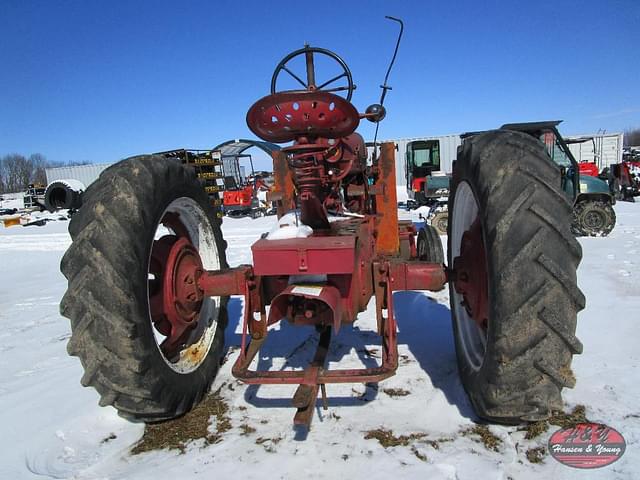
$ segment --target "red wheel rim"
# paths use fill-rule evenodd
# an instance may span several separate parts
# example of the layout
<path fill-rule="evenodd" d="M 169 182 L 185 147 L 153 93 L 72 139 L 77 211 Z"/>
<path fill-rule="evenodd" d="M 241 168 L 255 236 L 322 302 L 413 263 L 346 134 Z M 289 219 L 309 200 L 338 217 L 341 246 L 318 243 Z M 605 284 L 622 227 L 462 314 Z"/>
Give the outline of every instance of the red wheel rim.
<path fill-rule="evenodd" d="M 162 223 L 175 233 L 166 235 L 153 242 L 149 271 L 154 276 L 149 281 L 149 295 L 151 319 L 155 327 L 165 338 L 158 346 L 167 359 L 175 358 L 179 353 L 193 328 L 198 324 L 199 314 L 203 300 L 203 295 L 196 283 L 203 270 L 202 263 L 196 247 L 192 244 L 187 231 L 176 214 L 169 212 L 163 218 Z"/>
<path fill-rule="evenodd" d="M 467 365 L 473 370 L 477 370 L 482 366 L 485 357 L 490 326 L 489 282 L 486 245 L 485 245 L 479 205 L 469 182 L 463 181 L 457 185 L 453 205 L 453 209 L 450 213 L 450 244 L 449 251 L 452 274 L 451 304 L 459 352 Z"/>
<path fill-rule="evenodd" d="M 488 278 L 486 266 L 486 255 L 480 218 L 476 217 L 470 228 L 463 233 L 460 255 L 454 259 L 453 268 L 456 273 L 454 287 L 463 297 L 464 306 L 468 314 L 485 333 L 488 327 Z"/>

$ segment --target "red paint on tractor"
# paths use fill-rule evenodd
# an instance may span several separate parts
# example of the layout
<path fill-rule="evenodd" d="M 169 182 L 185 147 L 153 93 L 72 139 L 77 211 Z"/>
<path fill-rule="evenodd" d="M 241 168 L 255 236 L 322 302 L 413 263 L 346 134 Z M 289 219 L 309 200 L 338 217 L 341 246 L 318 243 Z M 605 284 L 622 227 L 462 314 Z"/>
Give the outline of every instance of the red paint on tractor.
<path fill-rule="evenodd" d="M 598 167 L 595 163 L 585 162 L 581 162 L 583 163 L 579 163 L 579 171 L 580 175 L 586 175 L 596 177 L 598 177 L 599 173 L 599 171 Z"/>
<path fill-rule="evenodd" d="M 412 191 L 415 192 L 423 192 L 425 188 L 426 181 L 426 177 L 418 177 L 413 179 L 412 184 Z"/>
<path fill-rule="evenodd" d="M 454 281 L 454 289 L 463 296 L 465 310 L 476 323 L 485 331 L 488 327 L 489 311 L 487 261 L 482 229 L 480 218 L 478 216 L 462 237 L 460 255 L 454 259 L 453 268 L 455 272 Z"/>
<path fill-rule="evenodd" d="M 261 239 L 254 243 L 251 248 L 253 255 L 255 273 L 259 275 L 329 274 L 344 274 L 353 272 L 355 255 L 355 238 L 351 236 L 313 236 L 305 241 L 298 239 L 275 240 Z"/>
<path fill-rule="evenodd" d="M 298 410 L 294 420 L 296 424 L 309 425 L 319 391 L 326 402 L 326 383 L 378 382 L 394 374 L 398 366 L 397 329 L 393 307 L 393 291 L 419 289 L 441 290 L 447 281 L 443 265 L 427 264 L 416 259 L 415 230 L 411 222 L 398 222 L 395 182 L 395 147 L 393 143 L 381 144 L 379 157 L 368 167 L 366 161 L 367 151 L 361 136 L 354 131 L 363 115 L 347 100 L 315 86 L 314 49 L 306 47 L 293 55 L 304 54 L 307 67 L 307 89 L 302 91 L 274 92 L 255 103 L 246 115 L 249 128 L 262 139 L 271 142 L 293 142 L 274 157 L 275 184 L 270 196 L 277 204 L 279 217 L 298 205 L 300 222 L 312 228 L 314 233 L 310 237 L 281 240 L 260 239 L 252 245 L 253 266 L 243 266 L 219 272 L 204 272 L 197 280 L 202 295 L 219 296 L 237 294 L 244 295 L 244 308 L 240 353 L 231 373 L 239 379 L 250 384 L 300 384 L 292 402 Z M 316 354 L 309 367 L 299 371 L 256 371 L 249 367 L 268 336 L 268 326 L 283 320 L 299 325 L 314 325 L 320 333 Z M 332 331 L 336 332 L 355 321 L 358 314 L 366 309 L 372 296 L 375 300 L 378 333 L 381 337 L 382 357 L 379 367 L 329 370 L 325 367 Z M 329 222 L 329 215 L 348 214 L 337 221 Z M 336 91 L 354 88 L 350 82 L 349 87 L 332 89 Z M 335 78 L 351 77 L 348 71 Z"/>
<path fill-rule="evenodd" d="M 237 190 L 230 190 L 224 191 L 223 196 L 223 205 L 228 208 L 230 207 L 243 208 L 250 208 L 251 206 L 254 194 L 254 186 L 251 184 L 249 184 Z"/>
<path fill-rule="evenodd" d="M 154 291 L 150 293 L 150 306 L 152 319 L 158 330 L 166 337 L 160 347 L 169 359 L 177 353 L 189 330 L 196 325 L 203 298 L 203 292 L 198 286 L 197 281 L 203 270 L 201 260 L 197 250 L 191 243 L 188 237 L 168 235 L 154 242 L 151 257 L 151 273 L 157 278 L 162 278 L 160 285 L 155 285 Z"/>

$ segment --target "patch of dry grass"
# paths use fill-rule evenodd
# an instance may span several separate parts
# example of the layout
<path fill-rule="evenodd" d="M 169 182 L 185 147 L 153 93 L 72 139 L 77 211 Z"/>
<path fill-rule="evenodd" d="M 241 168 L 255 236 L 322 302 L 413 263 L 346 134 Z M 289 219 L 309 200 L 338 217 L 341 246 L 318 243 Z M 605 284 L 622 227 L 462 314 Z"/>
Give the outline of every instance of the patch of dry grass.
<path fill-rule="evenodd" d="M 153 424 L 147 424 L 142 439 L 132 448 L 131 453 L 135 455 L 148 451 L 166 449 L 176 449 L 184 454 L 187 444 L 195 440 L 204 439 L 206 446 L 221 441 L 223 433 L 231 429 L 231 422 L 227 415 L 229 408 L 226 402 L 220 394 L 224 384 L 216 392 L 205 397 L 202 402 L 184 416 L 175 419 Z M 216 417 L 215 433 L 209 432 L 210 421 L 212 416 Z"/>
<path fill-rule="evenodd" d="M 479 442 L 484 444 L 485 448 L 490 449 L 497 452 L 499 451 L 499 445 L 502 444 L 502 440 L 498 437 L 492 433 L 486 425 L 476 425 L 459 432 L 464 436 L 470 436 L 475 440 Z"/>
<path fill-rule="evenodd" d="M 283 438 L 279 436 L 272 438 L 260 437 L 254 441 L 258 445 L 262 445 L 266 452 L 272 453 L 276 453 L 275 447 Z"/>
<path fill-rule="evenodd" d="M 528 424 L 527 426 L 522 429 L 526 432 L 524 438 L 530 440 L 535 438 L 548 431 L 550 424 L 564 428 L 570 428 L 580 423 L 588 423 L 591 421 L 586 418 L 584 405 L 577 405 L 572 411 L 571 413 L 561 412 L 554 412 L 550 418 L 546 420 L 542 420 Z"/>
<path fill-rule="evenodd" d="M 427 462 L 427 456 L 419 452 L 417 448 L 414 446 L 412 446 L 411 449 L 412 453 L 420 460 L 424 462 Z"/>
<path fill-rule="evenodd" d="M 407 446 L 412 441 L 423 438 L 427 435 L 423 433 L 414 433 L 407 435 L 394 436 L 392 431 L 381 428 L 373 430 L 367 431 L 364 438 L 367 439 L 376 439 L 384 448 L 400 446 Z"/>
<path fill-rule="evenodd" d="M 535 464 L 542 463 L 544 458 L 546 454 L 546 447 L 539 447 L 531 448 L 526 451 L 526 456 L 529 462 Z"/>
<path fill-rule="evenodd" d="M 411 392 L 403 389 L 401 388 L 386 388 L 382 391 L 386 394 L 391 397 L 401 397 L 410 395 Z"/>
<path fill-rule="evenodd" d="M 241 435 L 246 436 L 256 432 L 256 429 L 245 423 L 240 425 Z"/>
<path fill-rule="evenodd" d="M 549 418 L 548 422 L 553 425 L 559 426 L 563 428 L 571 428 L 575 426 L 580 423 L 590 423 L 590 420 L 587 419 L 585 415 L 585 405 L 577 405 L 572 411 L 571 413 L 560 412 L 556 412 Z"/>

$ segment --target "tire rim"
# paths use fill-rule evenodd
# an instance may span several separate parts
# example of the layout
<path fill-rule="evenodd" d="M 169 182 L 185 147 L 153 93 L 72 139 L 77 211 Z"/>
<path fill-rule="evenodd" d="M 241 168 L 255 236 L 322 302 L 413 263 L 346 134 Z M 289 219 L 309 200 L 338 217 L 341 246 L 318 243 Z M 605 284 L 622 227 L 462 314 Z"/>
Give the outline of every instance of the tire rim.
<path fill-rule="evenodd" d="M 594 231 L 598 231 L 604 228 L 605 221 L 603 213 L 593 210 L 586 213 L 584 221 L 585 225 L 590 229 Z"/>
<path fill-rule="evenodd" d="M 165 209 L 156 228 L 147 268 L 148 275 L 147 293 L 150 321 L 155 343 L 165 363 L 175 372 L 185 374 L 196 370 L 206 359 L 216 333 L 220 307 L 220 297 L 203 297 L 197 286 L 197 277 L 202 270 L 220 270 L 220 258 L 215 239 L 214 231 L 206 214 L 199 204 L 189 197 L 181 197 L 172 201 Z"/>
<path fill-rule="evenodd" d="M 454 317 L 463 356 L 473 371 L 479 370 L 483 362 L 486 351 L 488 325 L 481 327 L 478 322 L 471 316 L 465 306 L 465 296 L 457 290 L 458 286 L 457 282 L 451 290 L 452 299 L 451 303 L 454 310 Z M 452 264 L 460 259 L 463 237 L 472 227 L 478 218 L 479 208 L 473 192 L 469 184 L 463 181 L 457 187 L 451 219 L 451 254 Z M 470 278 L 470 285 L 474 282 L 483 281 L 477 278 Z M 482 248 L 484 254 L 484 242 L 480 240 L 478 248 Z M 485 277 L 483 282 L 488 282 Z"/>
<path fill-rule="evenodd" d="M 437 223 L 437 227 L 440 231 L 445 232 L 447 231 L 448 225 L 448 217 L 443 215 L 438 219 Z"/>

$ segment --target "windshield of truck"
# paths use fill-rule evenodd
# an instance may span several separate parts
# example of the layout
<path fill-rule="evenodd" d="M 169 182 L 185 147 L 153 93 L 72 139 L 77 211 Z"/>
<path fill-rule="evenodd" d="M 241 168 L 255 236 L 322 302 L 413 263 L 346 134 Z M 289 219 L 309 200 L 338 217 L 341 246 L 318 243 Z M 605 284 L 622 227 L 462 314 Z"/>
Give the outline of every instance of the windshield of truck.
<path fill-rule="evenodd" d="M 419 168 L 424 167 L 429 167 L 433 170 L 438 170 L 440 165 L 439 144 L 439 140 L 431 140 L 429 141 L 418 141 L 410 143 L 410 160 L 412 165 Z"/>
<path fill-rule="evenodd" d="M 558 139 L 553 132 L 547 132 L 542 135 L 540 139 L 545 145 L 547 152 L 553 161 L 560 166 L 571 167 L 571 162 L 567 154 L 560 144 Z"/>

